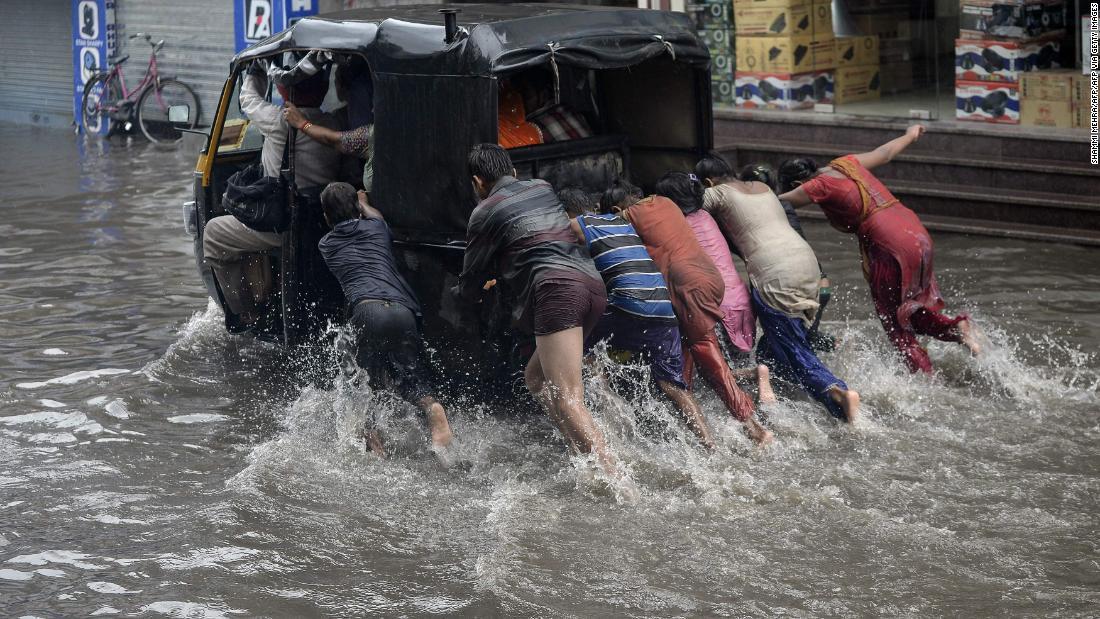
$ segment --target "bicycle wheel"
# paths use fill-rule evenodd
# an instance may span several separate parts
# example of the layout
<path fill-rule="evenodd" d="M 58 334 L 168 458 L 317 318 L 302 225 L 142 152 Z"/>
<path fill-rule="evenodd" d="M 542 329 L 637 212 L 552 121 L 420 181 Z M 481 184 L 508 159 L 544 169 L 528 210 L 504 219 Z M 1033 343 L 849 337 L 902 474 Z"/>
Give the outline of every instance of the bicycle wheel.
<path fill-rule="evenodd" d="M 118 82 L 107 73 L 99 73 L 86 82 L 83 93 L 81 109 L 81 120 L 85 135 L 99 135 L 102 129 L 110 124 L 110 109 L 118 104 L 122 96 Z"/>
<path fill-rule="evenodd" d="M 158 87 L 150 87 L 143 92 L 138 102 L 137 119 L 142 132 L 151 142 L 168 144 L 177 142 L 184 136 L 180 128 L 192 129 L 197 126 L 200 112 L 199 100 L 190 87 L 174 79 L 160 79 Z M 169 119 L 169 109 L 175 106 L 185 106 L 187 111 L 187 121 L 172 123 Z"/>

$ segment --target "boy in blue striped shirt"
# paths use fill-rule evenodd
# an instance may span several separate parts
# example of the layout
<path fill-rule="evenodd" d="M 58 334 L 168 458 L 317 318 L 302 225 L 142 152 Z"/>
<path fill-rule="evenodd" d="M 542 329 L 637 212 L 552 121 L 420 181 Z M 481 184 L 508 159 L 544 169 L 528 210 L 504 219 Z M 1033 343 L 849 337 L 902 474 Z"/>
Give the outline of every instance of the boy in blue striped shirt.
<path fill-rule="evenodd" d="M 630 223 L 615 213 L 592 214 L 590 197 L 582 190 L 567 188 L 557 194 L 571 220 L 571 226 L 580 244 L 586 245 L 607 289 L 608 308 L 585 343 L 588 348 L 605 339 L 610 349 L 638 354 L 650 365 L 652 377 L 659 388 L 673 403 L 690 429 L 708 450 L 714 449 L 713 439 L 697 402 L 683 381 L 683 355 L 677 319 L 672 306 L 665 280 Z"/>

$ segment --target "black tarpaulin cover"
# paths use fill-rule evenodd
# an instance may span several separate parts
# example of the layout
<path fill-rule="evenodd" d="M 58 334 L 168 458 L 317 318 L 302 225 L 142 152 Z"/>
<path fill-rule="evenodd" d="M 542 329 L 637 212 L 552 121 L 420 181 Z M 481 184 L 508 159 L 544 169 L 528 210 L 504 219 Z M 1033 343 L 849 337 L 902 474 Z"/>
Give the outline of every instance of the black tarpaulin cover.
<path fill-rule="evenodd" d="M 693 24 L 685 14 L 611 7 L 544 4 L 466 4 L 445 6 L 458 9 L 459 36 L 450 44 L 445 43 L 441 5 L 420 5 L 351 10 L 302 19 L 285 31 L 242 52 L 233 60 L 235 64 L 284 51 L 326 49 L 362 53 L 376 72 L 419 74 L 491 76 L 510 73 L 528 67 L 553 62 L 589 69 L 608 69 L 633 65 L 663 54 L 673 55 L 680 62 L 705 66 L 709 60 L 708 52 L 696 36 Z"/>

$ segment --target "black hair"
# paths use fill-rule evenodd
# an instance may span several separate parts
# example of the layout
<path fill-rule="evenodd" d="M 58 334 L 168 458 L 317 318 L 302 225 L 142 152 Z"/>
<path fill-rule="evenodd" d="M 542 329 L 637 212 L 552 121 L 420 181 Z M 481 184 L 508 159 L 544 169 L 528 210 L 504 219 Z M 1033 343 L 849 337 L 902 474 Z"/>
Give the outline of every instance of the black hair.
<path fill-rule="evenodd" d="M 778 190 L 777 175 L 774 167 L 765 163 L 759 163 L 746 166 L 742 169 L 738 175 L 738 179 L 744 182 L 760 182 L 768 186 L 774 192 Z"/>
<path fill-rule="evenodd" d="M 362 80 L 372 81 L 373 77 L 366 61 L 358 56 L 351 56 L 347 62 L 336 65 L 335 72 L 335 82 L 345 88 L 349 87 L 355 82 Z"/>
<path fill-rule="evenodd" d="M 506 150 L 498 144 L 486 143 L 480 143 L 473 147 L 468 156 L 468 169 L 471 176 L 476 176 L 486 183 L 492 184 L 504 176 L 512 174 L 514 167 Z"/>
<path fill-rule="evenodd" d="M 784 193 L 790 191 L 807 180 L 816 176 L 819 169 L 817 162 L 811 158 L 795 158 L 784 161 L 779 168 L 778 177 L 778 182 L 780 186 L 780 193 Z"/>
<path fill-rule="evenodd" d="M 733 174 L 733 170 L 730 164 L 726 160 L 716 153 L 712 153 L 699 161 L 695 167 L 695 174 L 699 179 L 717 181 L 731 177 Z"/>
<path fill-rule="evenodd" d="M 593 202 L 589 194 L 582 189 L 575 187 L 566 187 L 557 192 L 558 198 L 562 204 L 567 214 L 572 218 L 593 212 Z"/>
<path fill-rule="evenodd" d="M 358 219 L 360 215 L 357 192 L 352 185 L 342 182 L 336 182 L 328 184 L 321 193 L 320 198 L 324 213 L 330 225 L 335 226 L 344 221 Z"/>
<path fill-rule="evenodd" d="M 604 192 L 599 201 L 600 212 L 604 214 L 612 213 L 616 207 L 623 208 L 630 206 L 642 198 L 644 194 L 641 189 L 621 178 L 616 177 L 609 188 Z"/>
<path fill-rule="evenodd" d="M 655 189 L 656 194 L 668 198 L 678 205 L 683 214 L 687 215 L 699 210 L 703 207 L 704 187 L 695 175 L 681 172 L 670 172 L 661 177 L 657 182 Z"/>

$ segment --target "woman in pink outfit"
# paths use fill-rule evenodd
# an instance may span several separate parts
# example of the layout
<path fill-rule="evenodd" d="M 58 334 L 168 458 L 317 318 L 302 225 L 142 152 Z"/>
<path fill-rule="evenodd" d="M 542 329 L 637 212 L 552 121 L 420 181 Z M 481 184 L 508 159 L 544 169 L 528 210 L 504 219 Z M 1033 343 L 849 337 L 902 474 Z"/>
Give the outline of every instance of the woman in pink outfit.
<path fill-rule="evenodd" d="M 734 265 L 729 246 L 716 222 L 710 214 L 702 209 L 684 215 L 704 251 L 711 259 L 721 274 L 725 285 L 725 293 L 721 304 L 723 329 L 735 349 L 746 357 L 754 347 L 756 319 L 752 309 L 748 288 L 741 279 Z M 691 175 L 693 182 L 695 177 Z"/>

